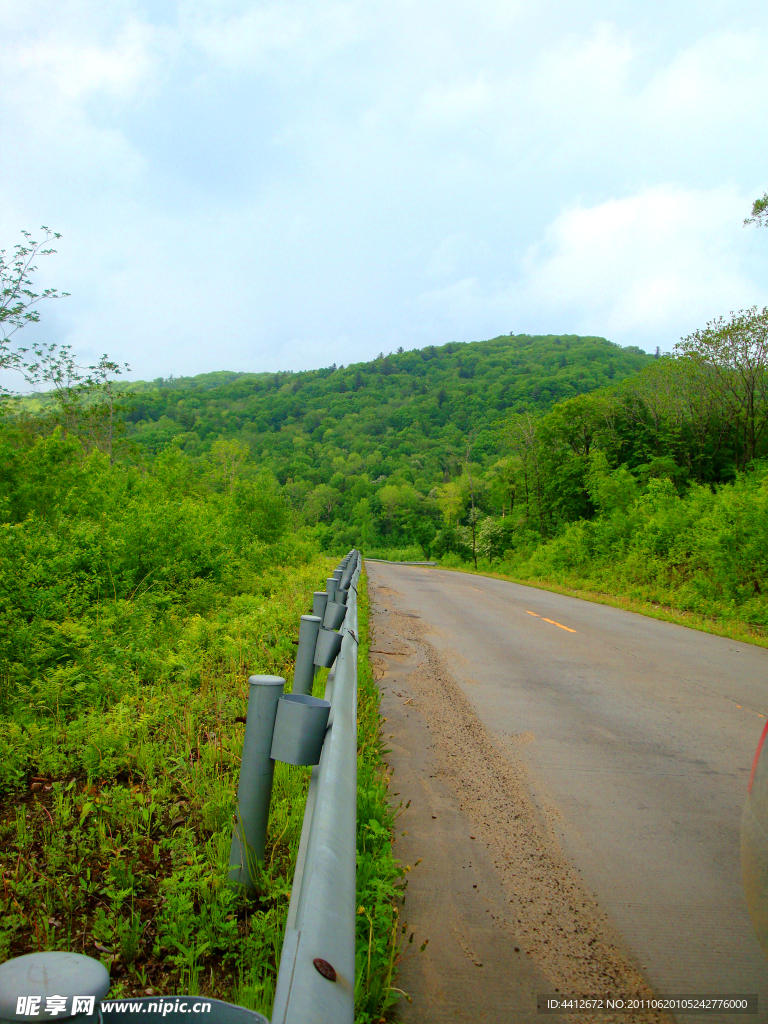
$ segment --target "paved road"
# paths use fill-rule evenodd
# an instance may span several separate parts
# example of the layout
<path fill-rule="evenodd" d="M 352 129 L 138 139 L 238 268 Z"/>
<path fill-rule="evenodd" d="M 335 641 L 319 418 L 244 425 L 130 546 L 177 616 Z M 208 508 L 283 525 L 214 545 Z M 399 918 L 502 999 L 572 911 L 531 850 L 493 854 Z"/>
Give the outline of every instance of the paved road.
<path fill-rule="evenodd" d="M 515 742 L 529 769 L 530 786 L 542 806 L 554 806 L 560 825 L 559 843 L 617 929 L 642 972 L 656 992 L 760 993 L 760 1019 L 768 1019 L 768 968 L 752 931 L 741 884 L 739 849 L 740 819 L 752 757 L 768 711 L 768 651 L 605 606 L 488 578 L 433 569 L 367 563 L 374 592 L 389 593 L 396 610 L 419 617 L 429 629 L 429 642 L 440 654 L 483 725 L 503 745 Z"/>

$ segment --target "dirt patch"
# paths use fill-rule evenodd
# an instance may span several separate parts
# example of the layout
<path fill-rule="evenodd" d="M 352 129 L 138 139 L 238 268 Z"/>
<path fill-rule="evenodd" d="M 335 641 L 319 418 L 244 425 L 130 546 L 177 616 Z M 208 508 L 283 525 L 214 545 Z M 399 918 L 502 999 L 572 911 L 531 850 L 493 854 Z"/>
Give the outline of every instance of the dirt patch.
<path fill-rule="evenodd" d="M 509 951 L 529 955 L 526 1002 L 538 974 L 545 984 L 537 990 L 589 996 L 613 994 L 649 998 L 654 995 L 597 903 L 561 851 L 552 825 L 557 819 L 557 808 L 538 809 L 532 799 L 527 765 L 517 752 L 529 738 L 523 734 L 502 748 L 484 728 L 445 663 L 428 641 L 429 628 L 421 621 L 395 610 L 397 592 L 371 584 L 374 636 L 372 661 L 386 691 L 383 707 L 390 723 L 383 728 L 390 740 L 394 767 L 414 738 L 410 716 L 421 718 L 419 727 L 427 733 L 421 764 L 414 766 L 424 780 L 425 799 L 454 801 L 448 834 L 441 837 L 458 852 L 469 844 L 477 867 L 481 850 L 488 863 L 482 885 L 495 891 L 485 897 L 494 927 L 513 937 Z M 436 898 L 448 885 L 461 884 L 462 878 L 440 877 L 440 860 L 424 859 L 423 890 Z M 470 937 L 456 925 L 454 939 L 465 952 L 465 962 L 475 967 L 483 961 Z M 487 1018 L 477 1014 L 489 980 L 471 977 L 475 1020 Z M 670 1018 L 648 1011 L 631 1013 L 632 1021 L 664 1021 Z M 628 1020 L 627 1015 L 579 1015 L 578 1021 Z M 414 1001 L 432 1001 L 435 993 L 411 989 Z M 506 967 L 511 977 L 525 965 L 512 955 Z M 536 1017 L 535 1005 L 529 1003 L 531 1021 Z M 441 870 L 455 876 L 454 864 Z M 423 1010 L 411 1019 L 427 1020 Z M 446 815 L 436 812 L 428 816 L 435 820 Z M 432 942 L 441 942 L 441 935 L 432 935 Z"/>

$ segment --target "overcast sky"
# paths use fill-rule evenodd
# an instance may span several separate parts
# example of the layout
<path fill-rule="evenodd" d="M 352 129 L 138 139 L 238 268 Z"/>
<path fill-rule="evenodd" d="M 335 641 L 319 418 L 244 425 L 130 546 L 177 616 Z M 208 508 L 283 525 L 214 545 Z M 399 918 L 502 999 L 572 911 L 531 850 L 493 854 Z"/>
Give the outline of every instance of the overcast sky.
<path fill-rule="evenodd" d="M 763 0 L 677 2 L 574 0 L 281 0 L 275 3 L 246 0 L 0 0 L 0 247 L 11 248 L 22 229 L 46 224 L 63 233 L 56 256 L 40 261 L 39 284 L 68 290 L 73 296 L 44 308 L 37 337 L 71 343 L 86 362 L 106 351 L 144 379 L 214 370 L 300 369 L 372 358 L 380 351 L 486 338 L 507 332 L 600 334 L 622 344 L 665 349 L 715 315 L 768 301 L 768 232 L 741 226 L 754 198 L 768 188 L 768 7 Z"/>

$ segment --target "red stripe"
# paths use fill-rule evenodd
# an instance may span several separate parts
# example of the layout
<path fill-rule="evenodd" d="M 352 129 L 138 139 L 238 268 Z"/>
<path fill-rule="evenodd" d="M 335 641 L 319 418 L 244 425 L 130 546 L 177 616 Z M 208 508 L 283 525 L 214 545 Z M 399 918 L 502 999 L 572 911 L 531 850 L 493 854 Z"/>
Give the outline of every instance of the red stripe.
<path fill-rule="evenodd" d="M 755 775 L 762 748 L 768 733 L 768 720 L 763 729 L 757 748 L 752 765 L 750 777 L 748 785 L 748 793 L 751 793 Z"/>

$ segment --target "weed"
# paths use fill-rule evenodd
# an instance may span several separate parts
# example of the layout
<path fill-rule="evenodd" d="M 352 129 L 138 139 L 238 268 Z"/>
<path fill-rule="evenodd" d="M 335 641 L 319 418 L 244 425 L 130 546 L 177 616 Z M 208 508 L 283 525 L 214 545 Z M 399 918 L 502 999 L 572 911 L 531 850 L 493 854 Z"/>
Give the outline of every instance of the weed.
<path fill-rule="evenodd" d="M 383 742 L 380 731 L 380 693 L 374 681 L 369 658 L 369 607 L 366 576 L 362 574 L 358 586 L 359 663 L 358 668 L 358 797 L 357 820 L 357 886 L 356 977 L 355 995 L 357 1024 L 367 1024 L 378 1020 L 395 1006 L 400 994 L 393 984 L 398 954 L 397 930 L 402 892 L 402 870 L 391 852 L 396 811 L 390 806 L 385 767 Z"/>

